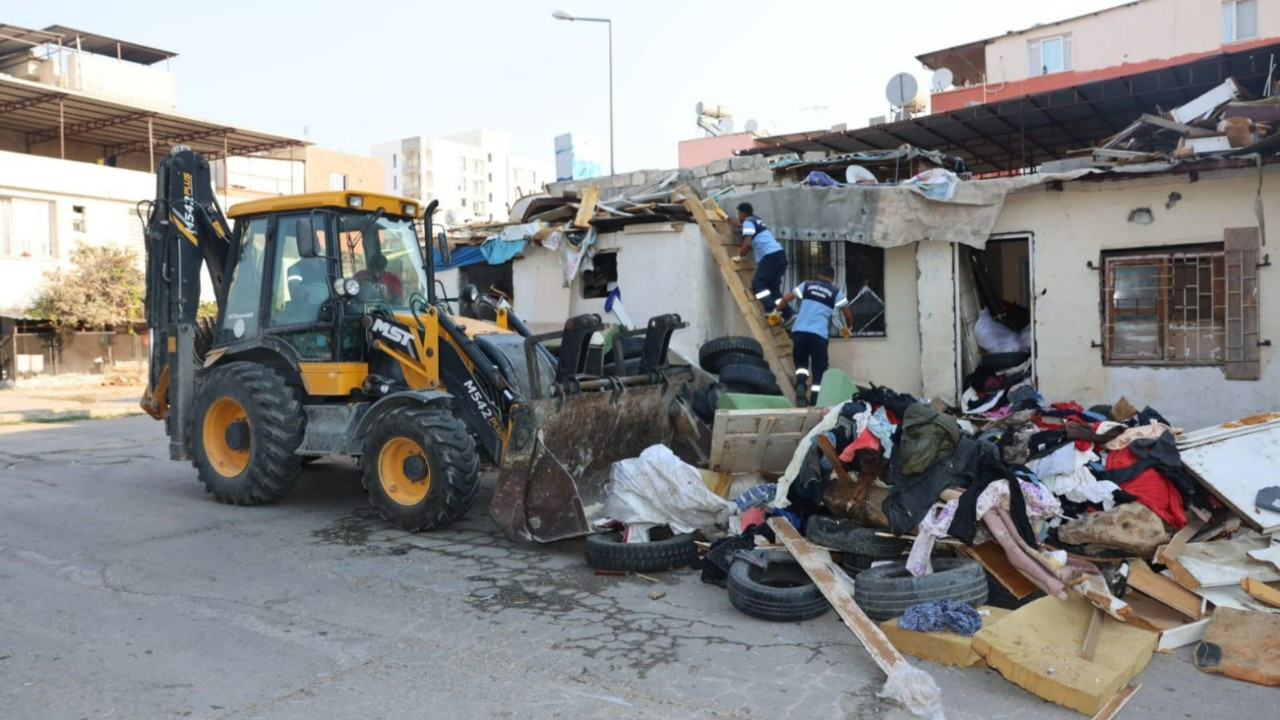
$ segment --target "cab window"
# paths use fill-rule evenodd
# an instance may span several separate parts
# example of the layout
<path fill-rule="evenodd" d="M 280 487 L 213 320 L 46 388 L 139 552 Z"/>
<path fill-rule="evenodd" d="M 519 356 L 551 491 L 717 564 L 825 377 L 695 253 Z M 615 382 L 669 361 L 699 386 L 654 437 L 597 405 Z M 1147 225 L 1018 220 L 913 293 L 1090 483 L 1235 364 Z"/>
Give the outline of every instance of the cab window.
<path fill-rule="evenodd" d="M 254 218 L 246 224 L 240 238 L 238 258 L 232 274 L 221 328 L 224 341 L 233 341 L 255 336 L 258 331 L 258 314 L 260 309 L 267 230 L 267 218 Z"/>
<path fill-rule="evenodd" d="M 275 327 L 316 323 L 321 306 L 330 298 L 330 284 L 327 271 L 327 262 L 324 256 L 305 258 L 299 253 L 299 237 L 311 233 L 314 227 L 317 252 L 323 252 L 325 238 L 323 216 L 319 214 L 284 216 L 277 219 L 274 235 L 272 268 L 273 272 L 269 325 Z"/>

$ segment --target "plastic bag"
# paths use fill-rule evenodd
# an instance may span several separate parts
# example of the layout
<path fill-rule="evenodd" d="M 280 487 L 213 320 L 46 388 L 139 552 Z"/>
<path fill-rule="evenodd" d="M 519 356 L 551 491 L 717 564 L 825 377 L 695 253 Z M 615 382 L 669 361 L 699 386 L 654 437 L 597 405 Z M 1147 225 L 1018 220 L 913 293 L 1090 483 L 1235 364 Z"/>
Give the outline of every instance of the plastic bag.
<path fill-rule="evenodd" d="M 988 353 L 1016 353 L 1024 350 L 1018 333 L 993 319 L 987 309 L 983 308 L 980 312 L 974 330 L 976 339 L 980 347 Z"/>
<path fill-rule="evenodd" d="M 926 672 L 905 661 L 896 664 L 890 673 L 879 695 L 903 703 L 915 716 L 931 720 L 945 720 L 941 702 L 940 690 L 931 676 Z"/>
<path fill-rule="evenodd" d="M 611 488 L 605 507 L 605 515 L 628 525 L 627 543 L 648 541 L 648 531 L 655 526 L 666 525 L 675 533 L 685 533 L 700 530 L 712 537 L 720 534 L 717 528 L 726 524 L 734 504 L 717 496 L 706 487 L 697 468 L 682 462 L 668 447 L 658 444 L 645 449 L 639 457 L 615 462 L 610 471 Z"/>

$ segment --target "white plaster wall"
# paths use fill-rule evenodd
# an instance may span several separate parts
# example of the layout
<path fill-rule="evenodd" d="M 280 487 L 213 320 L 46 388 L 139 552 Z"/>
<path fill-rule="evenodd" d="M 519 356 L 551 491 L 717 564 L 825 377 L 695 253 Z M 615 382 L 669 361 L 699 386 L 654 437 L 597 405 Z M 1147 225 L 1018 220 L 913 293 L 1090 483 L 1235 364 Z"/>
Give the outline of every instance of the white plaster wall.
<path fill-rule="evenodd" d="M 1219 367 L 1160 368 L 1103 366 L 1101 351 L 1089 345 L 1102 340 L 1100 273 L 1087 267 L 1089 260 L 1098 265 L 1103 250 L 1222 241 L 1224 228 L 1256 226 L 1253 206 L 1258 174 L 1252 169 L 1200 173 L 1197 183 L 1184 174 L 1153 179 L 1066 183 L 1061 192 L 1035 188 L 1009 196 L 995 232 L 1034 232 L 1035 311 L 1038 377 L 1041 391 L 1049 400 L 1076 400 L 1084 404 L 1113 402 L 1123 395 L 1136 406 L 1152 405 L 1172 421 L 1189 428 L 1206 426 L 1259 412 L 1280 409 L 1280 370 L 1274 362 L 1274 348 L 1260 347 L 1262 374 L 1259 381 L 1227 381 Z M 1280 342 L 1280 314 L 1274 299 L 1280 291 L 1278 268 L 1259 269 L 1261 338 Z M 1262 197 L 1268 210 L 1280 206 L 1280 170 L 1272 166 L 1267 171 Z M 1148 206 L 1156 220 L 1145 226 L 1127 222 L 1130 210 Z M 1165 208 L 1175 190 L 1183 197 L 1170 208 Z"/>
<path fill-rule="evenodd" d="M 885 274 L 886 338 L 871 338 L 831 339 L 829 347 L 831 367 L 842 369 L 857 383 L 871 382 L 902 392 L 920 395 L 922 383 L 920 333 L 917 296 L 916 245 L 885 250 Z"/>
<path fill-rule="evenodd" d="M 953 405 L 957 402 L 956 368 L 958 360 L 956 338 L 954 246 L 947 243 L 924 242 L 916 244 L 916 258 L 921 386 L 921 397 L 939 398 Z"/>
<path fill-rule="evenodd" d="M 69 52 L 67 56 L 68 79 L 71 88 L 102 98 L 165 112 L 174 112 L 176 105 L 176 75 L 160 66 L 148 66 L 90 53 Z"/>
<path fill-rule="evenodd" d="M 1221 3 L 1216 0 L 1144 0 L 1108 11 L 1061 22 L 1047 23 L 1031 29 L 994 38 L 985 48 L 988 82 L 1019 81 L 1029 76 L 1027 41 L 1070 33 L 1073 47 L 1072 70 L 1086 71 L 1126 64 L 1173 58 L 1188 54 L 1205 52 L 1222 47 Z M 1271 0 L 1258 0 L 1258 37 L 1280 37 L 1280 5 Z"/>
<path fill-rule="evenodd" d="M 55 258 L 43 258 L 0 255 L 0 308 L 25 309 L 43 281 L 43 272 L 59 267 L 68 268 L 70 255 L 78 242 L 93 245 L 119 245 L 132 248 L 137 254 L 139 267 L 144 267 L 141 223 L 134 212 L 137 201 L 154 198 L 155 182 L 152 174 L 73 161 L 67 161 L 17 153 L 0 152 L 0 196 L 52 201 L 53 205 L 53 239 Z M 74 232 L 72 224 L 72 206 L 85 207 L 86 233 Z"/>
<path fill-rule="evenodd" d="M 635 225 L 618 232 L 601 234 L 597 242 L 598 250 L 618 252 L 618 283 L 625 309 L 637 327 L 655 315 L 677 312 L 690 326 L 673 334 L 672 348 L 689 358 L 696 358 L 698 348 L 709 339 L 729 334 L 746 335 L 749 331 L 694 223 Z M 513 284 L 517 313 L 538 330 L 559 329 L 567 317 L 585 313 L 599 313 L 606 323 L 617 322 L 613 316 L 604 314 L 604 299 L 582 298 L 580 275 L 569 288 L 563 287 L 563 251 L 555 253 L 530 245 L 523 258 L 513 261 Z"/>

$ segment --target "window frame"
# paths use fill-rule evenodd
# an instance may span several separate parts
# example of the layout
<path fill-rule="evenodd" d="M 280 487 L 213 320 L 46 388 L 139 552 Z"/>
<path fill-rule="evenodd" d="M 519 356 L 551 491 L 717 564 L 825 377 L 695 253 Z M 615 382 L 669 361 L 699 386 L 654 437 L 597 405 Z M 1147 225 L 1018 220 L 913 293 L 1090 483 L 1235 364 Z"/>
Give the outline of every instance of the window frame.
<path fill-rule="evenodd" d="M 849 246 L 858 244 L 845 241 L 818 241 L 788 240 L 783 243 L 789 260 L 783 292 L 792 292 L 803 281 L 816 279 L 816 267 L 809 273 L 802 273 L 798 261 L 801 246 L 810 242 L 830 245 L 832 252 L 831 265 L 837 270 L 835 284 L 842 289 L 851 307 L 862 292 L 862 286 L 855 290 L 849 286 L 848 266 L 852 259 Z M 867 285 L 867 289 L 885 308 L 881 315 L 881 330 L 872 330 L 860 333 L 854 331 L 850 339 L 888 339 L 887 306 L 885 299 L 885 249 L 877 246 L 863 245 L 863 247 L 880 251 L 880 292 Z M 842 311 L 833 313 L 829 337 L 838 339 L 842 337 L 840 331 L 845 325 Z M 800 306 L 798 297 L 790 307 L 796 309 Z"/>
<path fill-rule="evenodd" d="M 1222 45 L 1260 38 L 1259 23 L 1259 16 L 1260 9 L 1257 0 L 1223 0 L 1222 5 Z M 1250 4 L 1253 9 L 1253 28 L 1251 34 L 1244 36 L 1240 35 L 1240 5 Z"/>
<path fill-rule="evenodd" d="M 1036 77 L 1072 71 L 1074 67 L 1073 58 L 1073 46 L 1071 32 L 1036 38 L 1027 42 L 1028 69 L 1030 77 Z M 1058 69 L 1049 69 L 1045 62 L 1044 43 L 1057 41 L 1059 49 Z"/>
<path fill-rule="evenodd" d="M 1104 252 L 1101 257 L 1100 302 L 1103 365 L 1111 367 L 1139 366 L 1144 367 L 1222 367 L 1228 362 L 1226 334 L 1229 299 L 1225 297 L 1226 279 L 1226 251 L 1223 243 L 1200 243 L 1191 245 L 1145 248 Z M 1203 351 L 1194 359 L 1170 358 L 1177 290 L 1173 283 L 1175 262 L 1189 258 L 1205 258 L 1210 262 L 1210 323 L 1218 319 L 1212 298 L 1217 292 L 1213 285 L 1220 281 L 1223 286 L 1220 326 L 1210 325 L 1210 333 L 1222 336 L 1217 359 L 1205 359 Z M 1131 308 L 1125 313 L 1115 306 L 1115 269 L 1129 267 L 1156 267 L 1157 287 L 1154 307 L 1138 309 Z M 1156 314 L 1156 357 L 1141 357 L 1116 354 L 1116 317 L 1123 314 L 1151 314 Z M 1215 265 L 1220 273 L 1215 277 Z M 1197 320 L 1200 313 L 1197 305 Z"/>
<path fill-rule="evenodd" d="M 30 259 L 57 260 L 59 256 L 58 229 L 58 203 L 52 200 L 14 195 L 0 195 L 0 256 Z M 29 230 L 31 226 L 15 221 L 15 203 L 42 204 L 44 212 L 44 228 L 46 232 L 44 238 L 34 238 L 28 233 L 20 233 L 15 229 L 20 225 Z"/>

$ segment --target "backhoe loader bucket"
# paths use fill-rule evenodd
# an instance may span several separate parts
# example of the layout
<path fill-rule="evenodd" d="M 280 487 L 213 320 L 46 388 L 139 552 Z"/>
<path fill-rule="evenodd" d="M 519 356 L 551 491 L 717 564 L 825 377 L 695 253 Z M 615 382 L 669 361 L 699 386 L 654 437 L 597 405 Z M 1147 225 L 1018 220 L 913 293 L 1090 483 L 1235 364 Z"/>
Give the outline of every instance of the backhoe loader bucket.
<path fill-rule="evenodd" d="M 593 522 L 602 516 L 607 495 L 610 469 L 615 461 L 635 457 L 652 444 L 672 444 L 681 410 L 676 401 L 682 384 L 694 378 L 689 367 L 658 366 L 658 356 L 665 358 L 671 330 L 683 326 L 677 315 L 651 319 L 646 339 L 654 345 L 638 375 L 626 377 L 572 377 L 572 368 L 565 368 L 566 358 L 582 356 L 572 328 L 567 325 L 560 349 L 561 365 L 553 396 L 528 401 L 512 411 L 511 432 L 490 507 L 491 517 L 509 539 L 547 542 L 589 534 Z M 542 338 L 529 338 L 531 344 Z"/>

